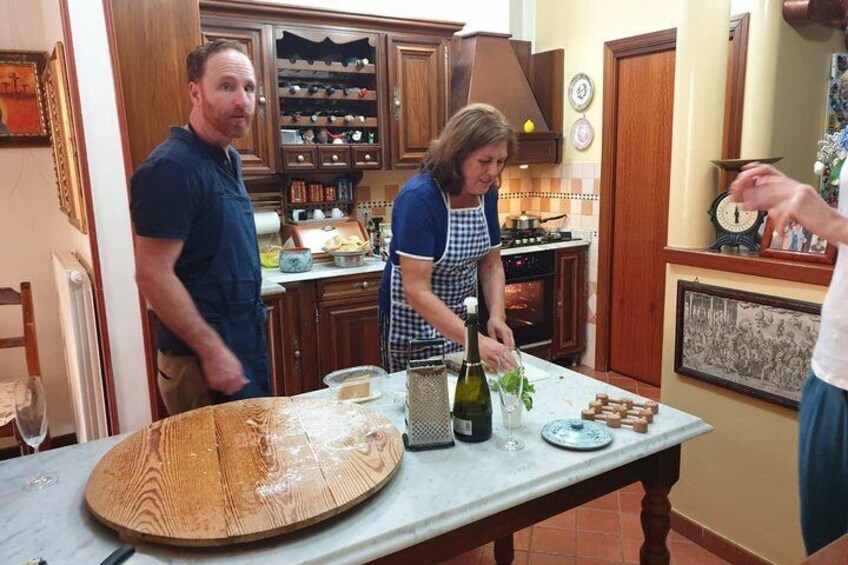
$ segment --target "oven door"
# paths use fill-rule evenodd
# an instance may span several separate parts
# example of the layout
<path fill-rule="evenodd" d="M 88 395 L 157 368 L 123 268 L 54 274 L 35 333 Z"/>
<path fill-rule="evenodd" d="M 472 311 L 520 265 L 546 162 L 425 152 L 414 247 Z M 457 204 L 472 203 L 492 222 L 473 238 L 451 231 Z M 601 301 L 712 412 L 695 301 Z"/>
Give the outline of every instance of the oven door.
<path fill-rule="evenodd" d="M 552 339 L 553 321 L 554 274 L 534 275 L 506 281 L 504 292 L 506 323 L 512 329 L 516 345 L 522 346 Z M 481 316 L 482 326 L 485 330 L 488 320 L 488 312 L 481 287 L 480 292 Z"/>

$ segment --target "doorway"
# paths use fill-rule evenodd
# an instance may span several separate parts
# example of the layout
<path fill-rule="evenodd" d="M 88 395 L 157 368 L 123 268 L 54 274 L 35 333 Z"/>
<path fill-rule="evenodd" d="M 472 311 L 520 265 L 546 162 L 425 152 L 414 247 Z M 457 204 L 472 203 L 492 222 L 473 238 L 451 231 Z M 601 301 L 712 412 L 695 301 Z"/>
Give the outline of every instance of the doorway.
<path fill-rule="evenodd" d="M 605 43 L 604 112 L 598 275 L 596 369 L 615 372 L 659 387 L 661 379 L 665 284 L 665 265 L 663 250 L 667 244 L 668 202 L 671 156 L 676 30 L 672 29 Z M 730 44 L 722 158 L 738 157 L 741 135 L 742 110 L 748 23 L 748 14 L 732 18 L 729 36 Z"/>

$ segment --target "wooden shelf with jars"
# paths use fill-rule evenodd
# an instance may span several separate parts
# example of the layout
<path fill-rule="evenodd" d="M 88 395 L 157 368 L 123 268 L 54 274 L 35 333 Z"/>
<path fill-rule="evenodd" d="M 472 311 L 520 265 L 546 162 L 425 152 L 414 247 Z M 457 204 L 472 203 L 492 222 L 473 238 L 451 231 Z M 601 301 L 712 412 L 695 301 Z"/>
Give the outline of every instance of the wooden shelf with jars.
<path fill-rule="evenodd" d="M 308 27 L 278 26 L 274 28 L 281 155 L 281 170 L 298 173 L 379 169 L 383 164 L 383 149 L 381 143 L 381 100 L 378 87 L 382 78 L 382 70 L 375 62 L 380 59 L 380 34 Z"/>
<path fill-rule="evenodd" d="M 332 209 L 337 208 L 346 216 L 354 217 L 356 205 L 356 188 L 362 179 L 362 173 L 357 171 L 336 173 L 330 172 L 313 173 L 306 175 L 283 175 L 283 182 L 282 187 L 285 219 L 288 223 L 314 219 L 313 213 L 317 209 L 322 210 L 326 218 L 332 218 Z"/>

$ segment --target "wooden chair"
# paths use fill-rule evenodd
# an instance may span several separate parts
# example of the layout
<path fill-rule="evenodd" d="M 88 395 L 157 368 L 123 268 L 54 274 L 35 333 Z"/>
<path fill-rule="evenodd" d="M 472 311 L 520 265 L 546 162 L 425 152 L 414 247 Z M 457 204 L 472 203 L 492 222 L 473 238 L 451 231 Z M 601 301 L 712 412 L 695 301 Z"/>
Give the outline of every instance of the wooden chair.
<path fill-rule="evenodd" d="M 41 376 L 34 316 L 34 309 L 30 282 L 22 282 L 20 286 L 20 292 L 10 287 L 0 287 L 0 306 L 16 305 L 22 307 L 23 335 L 11 337 L 0 337 L 0 349 L 11 348 L 25 348 L 27 371 L 29 376 Z M 13 420 L 0 428 L 0 437 L 15 437 L 22 454 L 31 452 L 30 448 L 24 443 L 17 432 Z M 45 440 L 45 449 L 47 446 L 47 440 Z"/>

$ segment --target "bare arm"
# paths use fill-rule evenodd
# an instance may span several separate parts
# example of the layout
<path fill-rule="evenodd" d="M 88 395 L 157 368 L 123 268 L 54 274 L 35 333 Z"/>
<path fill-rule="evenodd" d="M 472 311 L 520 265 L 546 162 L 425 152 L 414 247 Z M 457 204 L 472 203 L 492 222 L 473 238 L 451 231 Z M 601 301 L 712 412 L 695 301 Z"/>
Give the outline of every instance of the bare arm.
<path fill-rule="evenodd" d="M 174 267 L 183 247 L 183 242 L 179 240 L 135 236 L 136 281 L 141 291 L 160 319 L 198 355 L 205 378 L 212 389 L 230 395 L 242 389 L 247 382 L 241 364 L 216 332 L 201 316 L 186 288 L 175 274 Z"/>
<path fill-rule="evenodd" d="M 748 210 L 766 210 L 775 223 L 775 232 L 782 233 L 789 222 L 794 220 L 810 231 L 833 243 L 848 243 L 848 219 L 827 204 L 813 187 L 785 176 L 771 165 L 753 164 L 745 169 L 734 181 L 730 188 L 735 200 Z"/>
<path fill-rule="evenodd" d="M 400 264 L 403 275 L 404 292 L 409 305 L 431 325 L 432 325 L 441 336 L 457 343 L 465 343 L 465 330 L 463 320 L 458 316 L 440 299 L 431 290 L 432 261 L 399 256 Z M 480 334 L 479 339 L 479 347 L 482 361 L 492 367 L 498 367 L 497 358 L 506 353 L 507 347 L 492 339 Z"/>
<path fill-rule="evenodd" d="M 508 347 L 514 347 L 515 343 L 512 331 L 506 323 L 504 298 L 505 278 L 499 247 L 493 249 L 480 261 L 479 268 L 483 291 L 489 313 L 489 318 L 487 329 L 489 336 L 498 340 Z"/>

